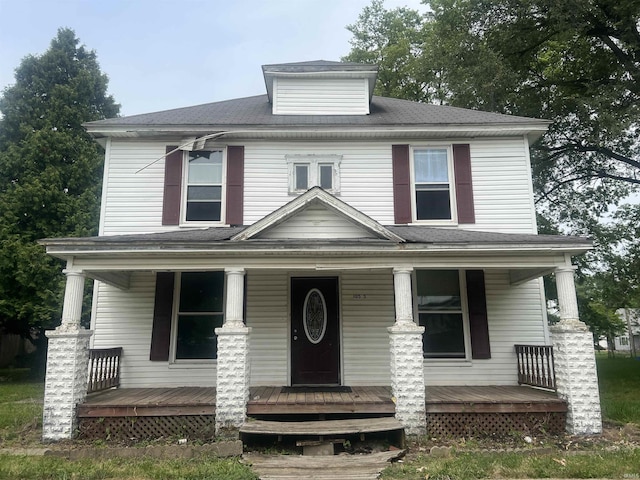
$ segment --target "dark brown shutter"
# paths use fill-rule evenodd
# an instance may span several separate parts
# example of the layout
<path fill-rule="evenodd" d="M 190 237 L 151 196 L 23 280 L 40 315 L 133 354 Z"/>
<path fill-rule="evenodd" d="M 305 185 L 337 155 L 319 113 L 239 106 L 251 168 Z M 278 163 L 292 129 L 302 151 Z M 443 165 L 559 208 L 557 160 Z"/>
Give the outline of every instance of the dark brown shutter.
<path fill-rule="evenodd" d="M 156 277 L 155 304 L 154 309 L 152 332 L 150 354 L 150 361 L 168 361 L 169 357 L 170 338 L 174 289 L 174 280 L 175 276 L 174 272 L 157 272 Z"/>
<path fill-rule="evenodd" d="M 484 273 L 482 270 L 468 270 L 466 273 L 467 293 L 471 341 L 473 359 L 487 359 L 491 358 L 486 300 Z"/>
<path fill-rule="evenodd" d="M 454 168 L 458 223 L 463 224 L 471 224 L 475 223 L 475 218 L 470 155 L 470 148 L 468 144 L 453 144 L 453 150 Z"/>
<path fill-rule="evenodd" d="M 411 195 L 410 170 L 409 145 L 392 145 L 393 190 L 394 202 L 394 220 L 396 224 L 406 224 L 411 223 L 412 219 L 411 210 Z"/>
<path fill-rule="evenodd" d="M 169 154 L 169 153 L 177 148 L 176 146 L 168 146 L 166 147 L 165 168 L 162 225 L 178 225 L 180 221 L 181 192 L 182 176 L 183 150 L 178 150 Z"/>
<path fill-rule="evenodd" d="M 243 199 L 244 177 L 244 146 L 229 146 L 227 149 L 227 178 L 226 219 L 226 223 L 230 225 L 243 225 Z"/>

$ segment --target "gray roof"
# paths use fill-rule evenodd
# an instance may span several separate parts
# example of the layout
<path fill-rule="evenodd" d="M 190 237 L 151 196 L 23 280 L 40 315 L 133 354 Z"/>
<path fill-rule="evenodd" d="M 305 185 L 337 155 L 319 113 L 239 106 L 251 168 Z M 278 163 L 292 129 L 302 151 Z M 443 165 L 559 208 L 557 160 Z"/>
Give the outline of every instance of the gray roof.
<path fill-rule="evenodd" d="M 544 125 L 550 123 L 544 120 L 486 112 L 447 106 L 428 104 L 393 98 L 374 96 L 371 103 L 369 115 L 273 115 L 267 94 L 151 113 L 85 123 L 90 130 L 106 127 L 182 126 L 204 126 L 213 128 L 250 127 L 323 126 L 351 126 L 355 127 L 362 126 L 372 127 L 379 126 L 433 126 L 456 125 L 529 125 L 533 123 Z"/>
<path fill-rule="evenodd" d="M 404 239 L 408 243 L 442 245 L 502 245 L 506 246 L 525 245 L 539 246 L 552 245 L 563 245 L 569 247 L 589 247 L 592 243 L 590 239 L 584 237 L 570 236 L 500 233 L 422 226 L 386 226 L 387 229 Z M 213 228 L 176 231 L 157 233 L 121 235 L 75 238 L 51 238 L 40 241 L 46 245 L 91 245 L 95 246 L 106 245 L 120 246 L 145 244 L 160 247 L 164 244 L 170 245 L 183 244 L 224 243 L 247 227 L 212 227 Z M 236 242 L 245 244 L 254 243 L 273 243 L 274 240 L 251 239 Z M 351 241 L 337 239 L 326 243 L 342 243 Z M 285 245 L 287 240 L 276 240 L 280 244 Z M 301 239 L 296 239 L 294 243 L 300 243 Z M 389 243 L 386 239 L 383 243 Z"/>
<path fill-rule="evenodd" d="M 378 65 L 350 62 L 344 62 L 320 60 L 288 63 L 262 65 L 263 72 L 285 72 L 289 73 L 312 72 L 327 72 L 336 71 L 343 72 L 366 71 L 373 71 L 378 72 Z"/>
<path fill-rule="evenodd" d="M 592 244 L 591 240 L 585 237 L 558 235 L 519 234 L 509 233 L 487 232 L 449 228 L 444 228 L 420 226 L 387 226 L 388 229 L 409 243 L 454 244 L 533 244 L 537 245 L 554 244 L 571 244 L 588 246 Z"/>

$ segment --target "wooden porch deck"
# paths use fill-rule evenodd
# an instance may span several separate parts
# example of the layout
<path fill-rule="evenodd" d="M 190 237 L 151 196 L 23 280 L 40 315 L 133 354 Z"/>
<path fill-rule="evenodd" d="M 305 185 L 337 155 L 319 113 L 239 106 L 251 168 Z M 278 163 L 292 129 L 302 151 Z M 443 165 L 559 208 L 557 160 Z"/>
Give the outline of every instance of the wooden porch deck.
<path fill-rule="evenodd" d="M 173 416 L 198 415 L 215 415 L 216 392 L 214 387 L 180 387 L 178 388 L 121 388 L 109 390 L 89 395 L 83 404 L 78 405 L 78 418 L 105 417 Z"/>
<path fill-rule="evenodd" d="M 392 400 L 390 387 L 372 386 L 352 387 L 350 392 L 328 391 L 290 391 L 278 386 L 251 387 L 247 415 L 338 414 L 368 414 L 391 415 L 395 414 L 395 406 Z M 119 388 L 90 395 L 78 409 L 79 418 L 102 417 L 176 416 L 183 415 L 215 415 L 216 392 L 214 387 L 182 387 L 178 388 Z M 567 412 L 566 403 L 554 393 L 523 386 L 481 386 L 477 387 L 461 386 L 428 386 L 426 390 L 426 413 L 507 413 L 530 412 Z"/>

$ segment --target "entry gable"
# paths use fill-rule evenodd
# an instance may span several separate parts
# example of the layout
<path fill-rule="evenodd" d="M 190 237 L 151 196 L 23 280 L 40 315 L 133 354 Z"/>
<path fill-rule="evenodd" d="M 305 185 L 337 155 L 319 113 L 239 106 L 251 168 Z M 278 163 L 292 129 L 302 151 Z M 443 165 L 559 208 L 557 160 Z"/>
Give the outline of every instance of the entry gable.
<path fill-rule="evenodd" d="M 356 238 L 379 239 L 400 243 L 404 240 L 366 215 L 328 193 L 319 187 L 314 187 L 282 207 L 268 215 L 231 238 L 231 242 L 252 239 L 282 239 L 287 238 L 310 239 L 335 239 Z"/>

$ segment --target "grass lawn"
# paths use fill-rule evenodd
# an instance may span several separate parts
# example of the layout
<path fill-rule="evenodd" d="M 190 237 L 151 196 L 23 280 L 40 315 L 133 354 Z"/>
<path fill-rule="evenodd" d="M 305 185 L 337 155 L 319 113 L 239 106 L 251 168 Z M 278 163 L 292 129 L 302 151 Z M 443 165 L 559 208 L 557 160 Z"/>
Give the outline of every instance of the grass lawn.
<path fill-rule="evenodd" d="M 598 369 L 602 411 L 604 419 L 611 422 L 622 423 L 633 423 L 640 426 L 640 360 L 619 354 L 613 358 L 608 358 L 606 354 L 598 352 L 596 359 Z"/>
<path fill-rule="evenodd" d="M 29 369 L 0 369 L 0 446 L 4 446 L 40 440 L 41 431 L 43 391 L 44 389 L 42 382 L 35 382 L 28 377 Z"/>

